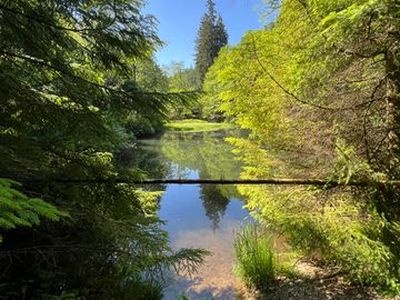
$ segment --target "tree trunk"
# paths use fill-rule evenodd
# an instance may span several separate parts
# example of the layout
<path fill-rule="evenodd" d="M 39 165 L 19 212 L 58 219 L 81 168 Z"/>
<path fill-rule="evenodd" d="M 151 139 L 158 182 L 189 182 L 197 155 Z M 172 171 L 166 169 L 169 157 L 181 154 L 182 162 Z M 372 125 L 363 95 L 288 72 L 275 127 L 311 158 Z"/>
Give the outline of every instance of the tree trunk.
<path fill-rule="evenodd" d="M 387 76 L 386 87 L 386 117 L 387 139 L 387 150 L 386 167 L 388 175 L 391 179 L 397 179 L 399 174 L 400 166 L 399 167 L 400 149 L 400 69 L 397 60 L 397 49 L 390 49 L 386 55 L 386 72 Z"/>
<path fill-rule="evenodd" d="M 385 118 L 387 135 L 386 136 L 386 153 L 383 153 L 384 163 L 382 167 L 390 180 L 394 180 L 400 177 L 400 166 L 399 162 L 400 156 L 400 75 L 400 68 L 397 62 L 398 49 L 394 47 L 388 50 L 385 56 L 386 64 L 386 113 Z M 380 188 L 376 199 L 377 211 L 382 214 L 389 220 L 399 220 L 400 214 L 400 190 L 398 186 L 392 185 L 385 185 Z M 393 239 L 391 231 L 387 230 L 386 234 L 389 240 Z"/>

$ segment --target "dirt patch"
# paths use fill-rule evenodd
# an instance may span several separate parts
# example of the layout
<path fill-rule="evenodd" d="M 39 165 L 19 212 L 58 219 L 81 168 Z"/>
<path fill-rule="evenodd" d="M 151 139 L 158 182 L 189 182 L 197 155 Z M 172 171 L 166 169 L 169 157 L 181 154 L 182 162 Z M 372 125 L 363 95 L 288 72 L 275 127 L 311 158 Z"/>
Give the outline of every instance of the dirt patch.
<path fill-rule="evenodd" d="M 372 300 L 394 299 L 399 300 L 400 298 L 386 298 L 379 295 L 371 288 L 364 288 L 348 284 L 343 278 L 337 270 L 330 268 L 319 266 L 314 262 L 306 261 L 300 261 L 296 266 L 296 270 L 300 275 L 301 279 L 291 279 L 281 278 L 271 287 L 262 293 L 258 292 L 244 291 L 244 299 L 251 300 L 266 300 L 270 299 L 279 300 L 315 300 L 351 300 L 355 299 Z"/>

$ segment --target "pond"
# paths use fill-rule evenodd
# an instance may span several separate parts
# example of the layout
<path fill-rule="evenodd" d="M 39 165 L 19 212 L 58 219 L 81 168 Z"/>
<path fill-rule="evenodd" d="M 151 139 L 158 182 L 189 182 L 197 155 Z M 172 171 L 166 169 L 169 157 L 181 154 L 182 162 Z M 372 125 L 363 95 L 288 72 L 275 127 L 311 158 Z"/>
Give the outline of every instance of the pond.
<path fill-rule="evenodd" d="M 161 201 L 159 213 L 160 218 L 166 222 L 164 226 L 170 237 L 172 248 L 203 248 L 211 251 L 212 253 L 194 276 L 190 277 L 177 276 L 165 291 L 165 299 L 175 299 L 180 295 L 185 295 L 193 299 L 230 299 L 239 298 L 240 283 L 233 274 L 233 250 L 232 245 L 234 231 L 239 229 L 242 224 L 251 220 L 248 212 L 242 208 L 243 201 L 234 186 L 206 185 L 167 185 Z M 142 140 L 139 144 L 145 158 L 141 159 L 141 168 L 148 171 L 150 177 L 157 178 L 209 179 L 230 179 L 239 178 L 241 167 L 241 163 L 235 159 L 231 146 L 225 140 L 226 136 L 239 135 L 239 132 L 230 130 L 213 132 L 189 133 L 169 132 L 157 138 Z"/>

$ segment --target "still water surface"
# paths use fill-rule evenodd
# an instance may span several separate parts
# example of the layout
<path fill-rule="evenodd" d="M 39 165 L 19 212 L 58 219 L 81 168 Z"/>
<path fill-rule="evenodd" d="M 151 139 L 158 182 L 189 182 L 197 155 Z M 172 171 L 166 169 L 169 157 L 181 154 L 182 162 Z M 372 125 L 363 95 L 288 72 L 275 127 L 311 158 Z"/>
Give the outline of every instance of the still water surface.
<path fill-rule="evenodd" d="M 165 291 L 165 299 L 175 299 L 180 295 L 186 295 L 193 299 L 230 299 L 239 298 L 240 283 L 232 273 L 233 262 L 233 232 L 250 219 L 248 212 L 242 208 L 243 204 L 241 197 L 234 186 L 202 185 L 168 185 L 162 198 L 159 215 L 162 220 L 166 221 L 165 228 L 169 234 L 172 248 L 190 247 L 211 250 L 212 255 L 208 256 L 205 263 L 193 277 L 176 277 Z M 235 158 L 231 147 L 225 140 L 226 136 L 239 135 L 234 131 L 220 131 L 216 132 L 192 133 L 167 133 L 158 138 L 144 140 L 140 141 L 140 147 L 146 155 L 142 168 L 148 170 L 150 177 L 157 178 L 216 179 L 224 178 L 231 179 L 238 178 L 241 170 L 241 164 Z"/>

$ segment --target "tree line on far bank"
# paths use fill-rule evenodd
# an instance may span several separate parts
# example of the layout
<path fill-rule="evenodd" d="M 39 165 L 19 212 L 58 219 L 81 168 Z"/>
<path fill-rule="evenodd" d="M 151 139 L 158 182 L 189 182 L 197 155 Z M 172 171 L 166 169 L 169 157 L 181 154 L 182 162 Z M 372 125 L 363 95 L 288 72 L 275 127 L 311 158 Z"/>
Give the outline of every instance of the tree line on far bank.
<path fill-rule="evenodd" d="M 169 105 L 167 115 L 169 119 L 199 118 L 220 121 L 222 120 L 222 114 L 216 112 L 211 114 L 211 110 L 206 108 L 207 113 L 203 112 L 204 103 L 202 103 L 203 82 L 207 71 L 211 67 L 218 55 L 220 50 L 227 45 L 228 40 L 228 36 L 221 16 L 217 13 L 214 1 L 207 0 L 207 9 L 201 20 L 196 41 L 195 56 L 195 66 L 188 67 L 182 62 L 172 62 L 166 66 L 159 66 L 151 56 L 144 60 L 138 60 L 132 65 L 133 76 L 129 84 L 135 84 L 140 88 L 147 91 L 153 91 L 164 93 L 192 93 L 191 101 L 185 103 L 185 105 Z M 137 135 L 150 135 L 162 129 L 163 122 L 154 118 L 139 118 L 133 115 L 128 118 L 127 128 Z"/>

